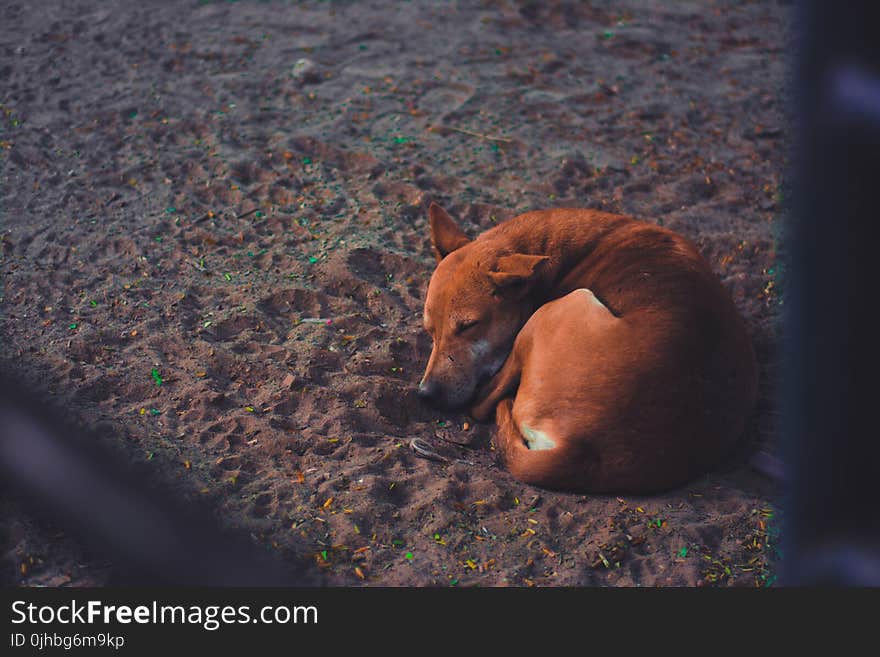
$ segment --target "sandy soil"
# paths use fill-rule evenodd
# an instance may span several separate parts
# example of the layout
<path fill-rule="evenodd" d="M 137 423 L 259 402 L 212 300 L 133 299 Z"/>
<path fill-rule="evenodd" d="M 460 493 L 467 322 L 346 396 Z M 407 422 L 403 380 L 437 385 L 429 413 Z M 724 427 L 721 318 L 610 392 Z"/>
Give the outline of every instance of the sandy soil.
<path fill-rule="evenodd" d="M 109 446 L 161 480 L 182 500 L 207 502 L 221 525 L 242 531 L 292 563 L 306 564 L 330 584 L 356 585 L 768 585 L 774 581 L 778 521 L 773 484 L 747 465 L 750 451 L 678 491 L 651 497 L 584 496 L 546 492 L 520 484 L 495 465 L 490 427 L 423 407 L 414 393 L 430 348 L 419 322 L 424 291 L 433 266 L 424 208 L 437 199 L 473 234 L 528 209 L 579 205 L 626 213 L 669 226 L 696 241 L 746 316 L 762 368 L 761 401 L 749 434 L 755 448 L 773 446 L 781 245 L 788 6 L 772 2 L 333 2 L 116 2 L 46 0 L 38 10 L 21 1 L 0 7 L 0 140 L 3 282 L 0 367 L 49 391 L 73 418 L 97 425 Z M 3 581 L 32 585 L 90 585 L 105 583 L 112 568 L 53 526 L 32 516 L 8 490 L 0 501 Z M 420 459 L 408 446 L 415 436 L 430 442 L 449 462 Z"/>

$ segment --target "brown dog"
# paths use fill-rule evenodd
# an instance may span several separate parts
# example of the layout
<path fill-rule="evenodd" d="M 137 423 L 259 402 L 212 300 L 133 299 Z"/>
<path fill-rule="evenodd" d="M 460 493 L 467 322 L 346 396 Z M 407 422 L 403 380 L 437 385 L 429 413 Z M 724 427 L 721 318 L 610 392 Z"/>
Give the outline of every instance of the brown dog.
<path fill-rule="evenodd" d="M 591 210 L 561 209 L 525 213 L 469 240 L 443 209 L 433 203 L 429 210 L 432 242 L 439 262 L 428 287 L 423 323 L 435 342 L 419 391 L 423 399 L 446 409 L 472 404 L 471 414 L 479 420 L 488 419 L 496 406 L 497 446 L 504 463 L 516 478 L 538 486 L 587 492 L 653 492 L 680 485 L 716 464 L 735 445 L 754 406 L 756 391 L 756 362 L 747 331 L 730 297 L 692 243 L 669 230 L 626 217 Z"/>

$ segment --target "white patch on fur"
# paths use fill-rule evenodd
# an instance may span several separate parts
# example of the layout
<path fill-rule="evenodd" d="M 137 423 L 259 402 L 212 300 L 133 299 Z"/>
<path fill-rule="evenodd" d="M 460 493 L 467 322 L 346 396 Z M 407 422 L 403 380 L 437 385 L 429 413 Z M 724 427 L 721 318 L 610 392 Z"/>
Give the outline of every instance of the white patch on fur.
<path fill-rule="evenodd" d="M 522 423 L 520 427 L 523 436 L 528 444 L 529 450 L 547 450 L 556 448 L 556 443 L 544 432 L 530 428 L 527 424 Z"/>
<path fill-rule="evenodd" d="M 596 304 L 606 310 L 607 308 L 595 295 L 590 289 L 584 288 L 579 288 L 577 291 L 586 293 L 592 302 Z"/>

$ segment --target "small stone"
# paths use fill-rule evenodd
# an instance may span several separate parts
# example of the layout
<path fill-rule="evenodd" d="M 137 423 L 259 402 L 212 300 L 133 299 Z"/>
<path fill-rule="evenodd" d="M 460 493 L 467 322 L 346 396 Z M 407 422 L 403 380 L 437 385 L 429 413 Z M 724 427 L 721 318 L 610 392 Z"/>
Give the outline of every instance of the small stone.
<path fill-rule="evenodd" d="M 292 77 L 302 83 L 313 83 L 320 80 L 320 76 L 317 70 L 315 63 L 311 60 L 303 58 L 296 61 L 292 70 Z"/>
<path fill-rule="evenodd" d="M 284 378 L 281 384 L 282 389 L 289 390 L 291 389 L 295 381 L 295 377 L 292 374 L 288 373 Z"/>

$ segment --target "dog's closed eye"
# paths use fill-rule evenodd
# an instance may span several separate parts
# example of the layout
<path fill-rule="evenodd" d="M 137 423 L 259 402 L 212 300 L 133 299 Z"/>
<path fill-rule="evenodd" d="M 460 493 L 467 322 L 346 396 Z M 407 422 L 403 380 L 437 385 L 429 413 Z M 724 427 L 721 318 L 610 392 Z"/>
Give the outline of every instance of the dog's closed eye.
<path fill-rule="evenodd" d="M 469 320 L 463 320 L 458 322 L 455 328 L 455 333 L 460 334 L 477 325 L 480 323 L 478 319 L 471 319 Z"/>

